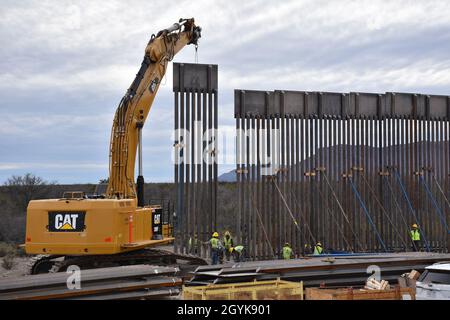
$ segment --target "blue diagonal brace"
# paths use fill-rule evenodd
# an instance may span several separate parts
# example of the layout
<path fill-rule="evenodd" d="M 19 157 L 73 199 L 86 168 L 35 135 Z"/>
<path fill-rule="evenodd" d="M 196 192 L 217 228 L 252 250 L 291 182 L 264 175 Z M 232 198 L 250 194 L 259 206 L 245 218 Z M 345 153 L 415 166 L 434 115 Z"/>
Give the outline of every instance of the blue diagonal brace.
<path fill-rule="evenodd" d="M 406 190 L 400 177 L 397 171 L 394 169 L 395 176 L 399 184 L 402 191 L 403 195 L 407 202 L 409 208 L 416 222 L 419 223 L 419 231 L 421 234 L 424 240 L 427 251 L 430 252 L 430 250 L 429 245 L 424 232 L 423 231 L 421 225 L 410 200 L 407 194 Z"/>
<path fill-rule="evenodd" d="M 435 209 L 438 214 L 443 226 L 445 226 L 448 234 L 450 232 L 445 218 L 442 210 L 439 206 L 436 200 L 432 194 L 425 180 L 422 176 L 419 176 L 419 178 L 425 188 L 425 189 L 427 192 L 428 197 L 430 198 L 433 205 Z"/>

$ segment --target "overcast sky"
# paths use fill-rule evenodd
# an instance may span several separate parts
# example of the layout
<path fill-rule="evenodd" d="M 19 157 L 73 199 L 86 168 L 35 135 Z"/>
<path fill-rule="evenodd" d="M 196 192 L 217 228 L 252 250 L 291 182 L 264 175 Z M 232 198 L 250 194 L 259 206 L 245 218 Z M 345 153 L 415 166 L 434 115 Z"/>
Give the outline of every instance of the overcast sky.
<path fill-rule="evenodd" d="M 0 98 L 0 184 L 12 175 L 32 172 L 46 179 L 63 183 L 94 183 L 108 175 L 108 153 L 111 124 L 117 104 L 134 78 L 142 60 L 144 49 L 151 35 L 175 22 L 181 17 L 194 17 L 203 30 L 199 48 L 199 62 L 219 64 L 219 124 L 222 129 L 233 128 L 233 89 L 292 89 L 296 90 L 384 92 L 388 91 L 450 94 L 450 1 L 297 1 L 156 1 L 18 1 L 0 0 Z M 144 128 L 144 173 L 147 181 L 173 181 L 173 168 L 171 163 L 173 116 L 172 70 L 170 66 Z M 173 60 L 179 62 L 194 62 L 194 49 L 190 45 Z M 221 166 L 221 172 L 231 170 L 231 166 Z"/>

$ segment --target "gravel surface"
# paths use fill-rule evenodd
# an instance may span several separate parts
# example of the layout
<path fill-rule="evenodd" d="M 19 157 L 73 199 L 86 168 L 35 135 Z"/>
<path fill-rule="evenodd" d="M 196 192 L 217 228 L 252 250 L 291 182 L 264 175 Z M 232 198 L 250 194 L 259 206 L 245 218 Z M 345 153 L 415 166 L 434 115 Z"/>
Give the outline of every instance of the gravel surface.
<path fill-rule="evenodd" d="M 7 271 L 4 267 L 3 269 L 3 259 L 5 258 L 0 258 L 0 278 L 15 277 L 24 276 L 27 270 L 27 264 L 30 258 L 31 257 L 15 257 L 14 260 L 14 265 L 12 269 L 8 270 Z"/>

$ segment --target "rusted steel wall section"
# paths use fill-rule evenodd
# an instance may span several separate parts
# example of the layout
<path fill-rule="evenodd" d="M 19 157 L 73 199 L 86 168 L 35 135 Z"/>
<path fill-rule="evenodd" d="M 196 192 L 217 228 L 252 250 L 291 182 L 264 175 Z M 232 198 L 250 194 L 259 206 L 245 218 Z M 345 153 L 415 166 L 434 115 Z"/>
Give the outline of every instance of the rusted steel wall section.
<path fill-rule="evenodd" d="M 217 176 L 218 168 L 216 159 L 218 145 L 217 138 L 218 116 L 218 65 L 200 64 L 173 63 L 173 80 L 175 128 L 174 140 L 175 156 L 174 175 L 177 193 L 175 236 L 175 248 L 176 252 L 193 254 L 204 257 L 209 256 L 210 251 L 208 246 L 204 245 L 210 238 L 217 226 Z"/>
<path fill-rule="evenodd" d="M 282 246 L 288 241 L 297 255 L 309 253 L 316 242 L 321 241 L 326 251 L 408 251 L 412 249 L 409 233 L 412 223 L 420 225 L 423 243 L 421 250 L 446 252 L 449 248 L 448 226 L 450 221 L 449 184 L 449 143 L 450 97 L 446 96 L 388 92 L 383 94 L 353 92 L 349 93 L 282 91 L 235 90 L 235 112 L 237 136 L 236 151 L 238 218 L 236 234 L 242 239 L 250 259 L 267 259 L 281 255 Z"/>

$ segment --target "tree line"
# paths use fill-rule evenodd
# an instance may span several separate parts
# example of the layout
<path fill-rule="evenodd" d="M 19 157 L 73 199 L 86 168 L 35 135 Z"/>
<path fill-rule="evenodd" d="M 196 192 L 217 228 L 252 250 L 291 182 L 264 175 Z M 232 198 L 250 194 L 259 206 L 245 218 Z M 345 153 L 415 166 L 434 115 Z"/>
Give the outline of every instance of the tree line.
<path fill-rule="evenodd" d="M 104 185 L 108 182 L 107 179 L 101 179 L 98 184 L 83 184 L 61 185 L 54 181 L 48 181 L 31 173 L 27 173 L 21 176 L 14 175 L 8 179 L 4 184 L 0 186 L 0 242 L 5 242 L 19 244 L 23 243 L 25 238 L 26 220 L 26 212 L 29 201 L 37 199 L 41 199 L 60 198 L 64 191 L 80 191 L 90 194 L 98 192 L 106 188 L 99 188 L 99 185 Z M 235 183 L 220 182 L 218 188 L 218 197 L 217 197 L 219 212 L 218 216 L 220 229 L 234 230 L 236 207 Z M 147 183 L 145 186 L 145 198 L 149 200 L 152 199 L 162 199 L 169 200 L 175 203 L 176 197 L 175 183 Z"/>

